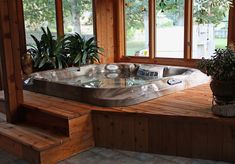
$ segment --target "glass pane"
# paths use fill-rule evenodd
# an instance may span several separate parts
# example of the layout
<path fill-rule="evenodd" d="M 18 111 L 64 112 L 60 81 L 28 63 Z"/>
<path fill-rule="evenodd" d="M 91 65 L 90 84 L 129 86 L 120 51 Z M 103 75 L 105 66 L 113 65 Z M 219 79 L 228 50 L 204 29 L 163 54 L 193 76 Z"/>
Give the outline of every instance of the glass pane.
<path fill-rule="evenodd" d="M 183 58 L 184 54 L 184 0 L 157 0 L 156 3 L 156 24 L 157 22 L 156 29 L 156 57 L 175 58 Z"/>
<path fill-rule="evenodd" d="M 229 5 L 229 1 L 227 0 L 220 0 L 208 1 L 194 0 L 193 17 L 193 51 L 192 56 L 195 60 L 196 59 L 204 57 L 205 58 L 209 58 L 213 55 L 215 48 L 225 48 L 227 44 L 228 22 Z"/>
<path fill-rule="evenodd" d="M 140 56 L 145 57 L 149 56 L 149 32 L 148 11 L 148 0 L 125 0 L 125 27 L 126 47 L 126 56 Z"/>
<path fill-rule="evenodd" d="M 92 0 L 63 0 L 63 4 L 64 22 L 64 29 L 65 33 L 74 33 L 76 32 L 80 34 L 84 35 L 88 37 L 93 36 L 94 32 L 93 31 L 93 21 L 92 4 Z"/>
<path fill-rule="evenodd" d="M 26 39 L 27 44 L 35 43 L 34 42 L 30 35 L 32 34 L 38 38 L 41 36 L 42 32 L 41 27 L 45 27 L 43 28 L 49 27 L 53 35 L 56 36 L 56 24 L 55 5 L 55 1 L 53 0 L 23 0 L 24 14 L 25 21 Z"/>

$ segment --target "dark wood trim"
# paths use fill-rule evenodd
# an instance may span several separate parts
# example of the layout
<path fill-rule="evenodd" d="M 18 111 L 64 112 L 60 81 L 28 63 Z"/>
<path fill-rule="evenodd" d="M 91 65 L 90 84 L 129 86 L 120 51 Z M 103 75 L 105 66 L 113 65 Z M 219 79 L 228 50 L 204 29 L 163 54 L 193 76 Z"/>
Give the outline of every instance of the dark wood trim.
<path fill-rule="evenodd" d="M 154 59 L 155 57 L 156 51 L 155 49 L 156 45 L 156 41 L 155 43 L 156 39 L 156 14 L 155 7 L 156 9 L 155 5 L 156 7 L 155 2 L 155 0 L 149 0 L 149 57 L 150 59 Z"/>
<path fill-rule="evenodd" d="M 199 59 L 190 59 L 184 60 L 186 59 L 172 58 L 156 58 L 152 60 L 152 59 L 145 57 L 124 57 L 120 59 L 116 62 L 122 62 L 139 63 L 144 63 L 148 64 L 148 63 L 152 64 L 156 63 L 157 64 L 164 65 L 181 66 L 196 68 L 197 66 L 197 61 L 198 63 Z"/>
<path fill-rule="evenodd" d="M 193 0 L 185 0 L 185 13 L 184 20 L 185 18 L 184 23 L 184 59 L 187 60 L 192 58 L 192 44 L 193 46 L 192 39 L 192 33 L 193 29 L 192 25 L 193 21 L 192 22 L 193 16 Z"/>
<path fill-rule="evenodd" d="M 118 5 L 122 5 L 120 7 L 119 13 L 120 12 L 119 14 L 123 14 L 119 16 L 121 18 L 117 21 L 121 21 L 123 22 L 121 25 L 121 22 L 119 27 L 122 29 L 119 31 L 120 33 L 119 35 L 123 34 L 125 36 L 121 36 L 119 37 L 123 40 L 119 40 L 121 41 L 120 43 L 121 47 L 123 50 L 122 49 L 122 54 L 120 54 L 121 56 L 119 57 L 124 57 L 122 56 L 129 57 L 126 54 L 126 48 L 127 50 L 126 45 L 126 25 L 125 20 L 126 22 L 125 7 L 126 7 L 125 4 L 125 0 L 121 0 L 122 3 Z"/>
<path fill-rule="evenodd" d="M 21 55 L 25 54 L 27 49 L 26 44 L 25 30 L 24 15 L 23 0 L 17 0 L 17 9 L 18 17 L 19 29 L 20 45 L 20 49 Z"/>
<path fill-rule="evenodd" d="M 20 52 L 20 38 L 19 23 L 17 11 L 17 0 L 12 0 L 10 1 L 6 0 L 2 0 L 0 3 L 1 10 L 0 11 L 0 29 L 1 27 L 0 34 L 0 45 L 1 57 L 3 73 L 4 88 L 6 104 L 6 114 L 8 122 L 15 122 L 17 119 L 18 110 L 20 105 L 23 101 L 22 79 L 21 75 Z"/>
<path fill-rule="evenodd" d="M 96 10 L 95 5 L 95 0 L 92 0 L 92 10 L 93 24 L 93 31 L 95 38 L 97 36 L 97 32 L 96 23 L 96 13 L 95 8 Z M 97 37 L 96 40 L 97 42 Z"/>
<path fill-rule="evenodd" d="M 117 62 L 125 55 L 125 21 L 125 14 L 124 9 L 125 7 L 124 0 L 115 0 L 114 3 L 114 19 L 117 21 L 114 21 L 114 31 L 115 37 L 114 35 L 115 47 L 114 53 L 116 54 L 114 59 L 116 63 Z"/>
<path fill-rule="evenodd" d="M 64 31 L 63 16 L 63 7 L 62 0 L 57 0 L 55 1 L 56 17 L 57 33 L 58 36 L 62 36 L 64 35 Z"/>
<path fill-rule="evenodd" d="M 233 5 L 234 6 L 230 7 L 229 18 L 229 24 L 228 29 L 229 27 L 228 32 L 228 45 L 233 44 L 235 44 L 235 5 L 234 7 L 235 3 L 235 0 L 233 0 Z"/>

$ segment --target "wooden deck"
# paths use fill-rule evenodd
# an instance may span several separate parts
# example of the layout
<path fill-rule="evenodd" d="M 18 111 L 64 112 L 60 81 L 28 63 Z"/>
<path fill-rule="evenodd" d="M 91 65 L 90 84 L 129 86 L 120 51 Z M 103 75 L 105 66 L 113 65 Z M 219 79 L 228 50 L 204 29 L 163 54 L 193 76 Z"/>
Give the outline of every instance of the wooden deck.
<path fill-rule="evenodd" d="M 187 117 L 198 118 L 213 119 L 221 121 L 225 121 L 234 122 L 234 120 L 218 117 L 212 114 L 211 110 L 212 100 L 212 94 L 209 85 L 202 85 L 197 87 L 196 87 L 158 98 L 153 100 L 138 104 L 130 106 L 124 107 L 100 107 L 82 103 L 68 100 L 54 97 L 28 91 L 24 91 L 24 104 L 37 107 L 37 109 L 47 110 L 46 111 L 60 114 L 66 117 L 76 117 L 81 115 L 86 114 L 91 111 L 97 111 L 125 113 L 149 114 L 156 115 L 162 115 L 178 117 Z"/>
<path fill-rule="evenodd" d="M 88 113 L 91 111 L 105 111 L 112 112 L 133 113 L 137 113 L 159 115 L 190 117 L 209 118 L 213 119 L 226 120 L 230 121 L 232 119 L 226 119 L 213 115 L 211 111 L 212 99 L 212 94 L 208 84 L 203 85 L 178 92 L 152 100 L 138 104 L 130 106 L 124 107 L 100 107 L 82 103 L 55 97 L 44 95 L 37 93 L 26 91 L 24 91 L 24 106 L 35 106 L 38 110 L 42 110 L 46 111 L 50 113 L 52 111 L 55 115 L 56 113 L 65 117 L 71 118 L 83 115 Z M 0 99 L 4 99 L 3 92 L 0 96 Z"/>
<path fill-rule="evenodd" d="M 21 111 L 23 123 L 17 125 L 9 128 L 10 125 L 0 124 L 0 129 L 3 129 L 0 135 L 7 136 L 19 142 L 25 146 L 29 145 L 35 150 L 45 151 L 39 153 L 45 155 L 38 161 L 57 161 L 67 157 L 75 153 L 92 147 L 94 138 L 95 145 L 103 147 L 163 154 L 176 155 L 188 157 L 217 160 L 231 161 L 235 163 L 235 118 L 223 118 L 213 115 L 211 111 L 212 95 L 208 84 L 182 91 L 139 104 L 126 107 L 100 107 L 73 101 L 26 91 L 24 91 L 24 101 Z M 73 145 L 74 148 L 63 152 L 64 156 L 60 158 L 49 153 L 55 152 L 61 154 L 60 151 L 64 148 L 61 142 L 68 146 Z M 88 136 L 88 140 L 84 140 L 85 146 L 74 138 L 72 142 L 68 141 L 81 133 L 83 138 Z M 52 133 L 40 132 L 47 127 L 59 133 Z M 30 138 L 27 135 L 27 128 L 30 133 L 31 139 L 29 144 L 26 139 Z M 43 137 L 39 139 L 34 135 L 40 133 Z M 40 148 L 32 142 L 37 142 L 37 143 L 44 148 Z M 14 138 L 15 133 L 23 137 Z M 26 159 L 30 161 L 36 161 L 32 156 L 33 159 Z M 49 135 L 49 142 L 45 137 Z M 56 136 L 56 140 L 50 141 Z M 79 143 L 77 147 L 75 143 Z M 3 93 L 1 97 L 3 100 Z M 24 155 L 20 155 L 24 158 Z"/>

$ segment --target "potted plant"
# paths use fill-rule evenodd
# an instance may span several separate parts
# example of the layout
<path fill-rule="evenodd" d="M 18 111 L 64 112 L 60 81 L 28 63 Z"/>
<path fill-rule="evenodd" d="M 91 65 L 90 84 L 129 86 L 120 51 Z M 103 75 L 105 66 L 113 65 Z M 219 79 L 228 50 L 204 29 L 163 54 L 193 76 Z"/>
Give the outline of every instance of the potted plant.
<path fill-rule="evenodd" d="M 65 41 L 64 37 L 58 37 L 55 40 L 55 36 L 53 36 L 49 28 L 48 27 L 46 31 L 44 28 L 41 28 L 43 33 L 39 41 L 34 35 L 31 35 L 35 43 L 36 44 L 32 44 L 28 45 L 30 47 L 27 51 L 31 54 L 34 65 L 34 71 L 39 71 L 51 69 L 59 69 L 67 67 L 67 61 L 66 63 L 67 55 L 64 48 L 64 45 Z"/>
<path fill-rule="evenodd" d="M 234 49 L 230 48 L 225 48 L 227 49 L 216 49 L 215 51 L 215 55 L 210 59 L 205 59 L 203 58 L 198 64 L 199 69 L 200 69 L 207 74 L 207 75 L 212 77 L 212 82 L 211 80 L 210 86 L 214 96 L 214 99 L 217 105 L 219 105 L 234 104 L 235 100 L 235 53 Z"/>
<path fill-rule="evenodd" d="M 102 55 L 103 49 L 99 47 L 98 46 L 95 40 L 95 37 L 91 37 L 88 39 L 87 39 L 84 37 L 83 37 L 77 33 L 70 35 L 66 38 L 66 42 L 65 46 L 68 53 L 68 64 L 71 66 L 76 66 L 80 67 L 82 65 L 88 64 L 92 64 L 96 62 L 100 62 L 100 60 L 99 56 Z"/>
<path fill-rule="evenodd" d="M 92 64 L 96 62 L 100 62 L 99 56 L 102 55 L 103 49 L 98 46 L 95 40 L 95 37 L 90 37 L 88 40 L 77 33 L 66 36 L 60 37 L 55 38 L 48 27 L 46 31 L 44 28 L 41 28 L 43 33 L 40 39 L 37 39 L 33 34 L 31 36 L 36 44 L 30 44 L 26 54 L 27 58 L 25 56 L 22 60 L 22 67 L 29 66 L 28 58 L 28 54 L 30 54 L 30 60 L 32 60 L 33 66 L 33 71 L 40 71 L 54 69 L 58 69 L 65 68 L 71 66 L 76 66 L 80 67 L 82 65 L 88 64 Z M 29 72 L 27 67 L 26 72 Z"/>

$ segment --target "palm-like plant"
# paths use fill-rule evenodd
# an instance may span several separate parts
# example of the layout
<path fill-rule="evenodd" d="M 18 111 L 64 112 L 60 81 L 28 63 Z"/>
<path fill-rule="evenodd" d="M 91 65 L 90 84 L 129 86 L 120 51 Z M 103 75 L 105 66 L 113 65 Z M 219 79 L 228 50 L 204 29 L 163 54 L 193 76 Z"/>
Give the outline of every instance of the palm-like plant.
<path fill-rule="evenodd" d="M 96 40 L 95 42 L 95 37 L 90 37 L 92 38 L 87 39 L 84 37 L 80 37 L 82 36 L 77 33 L 70 35 L 66 38 L 66 42 L 65 46 L 67 51 L 68 51 L 68 59 L 67 63 L 69 63 L 69 65 L 78 66 L 88 64 L 92 64 L 96 62 L 100 62 L 100 60 L 99 56 L 102 55 L 103 49 L 99 47 L 98 46 Z"/>
<path fill-rule="evenodd" d="M 39 40 L 33 35 L 31 35 L 35 43 L 28 46 L 30 47 L 28 50 L 32 56 L 32 57 L 34 64 L 34 68 L 37 70 L 43 70 L 59 68 L 59 69 L 67 67 L 66 59 L 66 55 L 65 51 L 64 46 L 63 47 L 65 41 L 64 37 L 58 37 L 56 40 L 55 38 L 52 34 L 48 27 L 46 31 L 44 28 L 41 28 L 43 32 L 42 36 L 41 34 L 41 39 Z"/>

